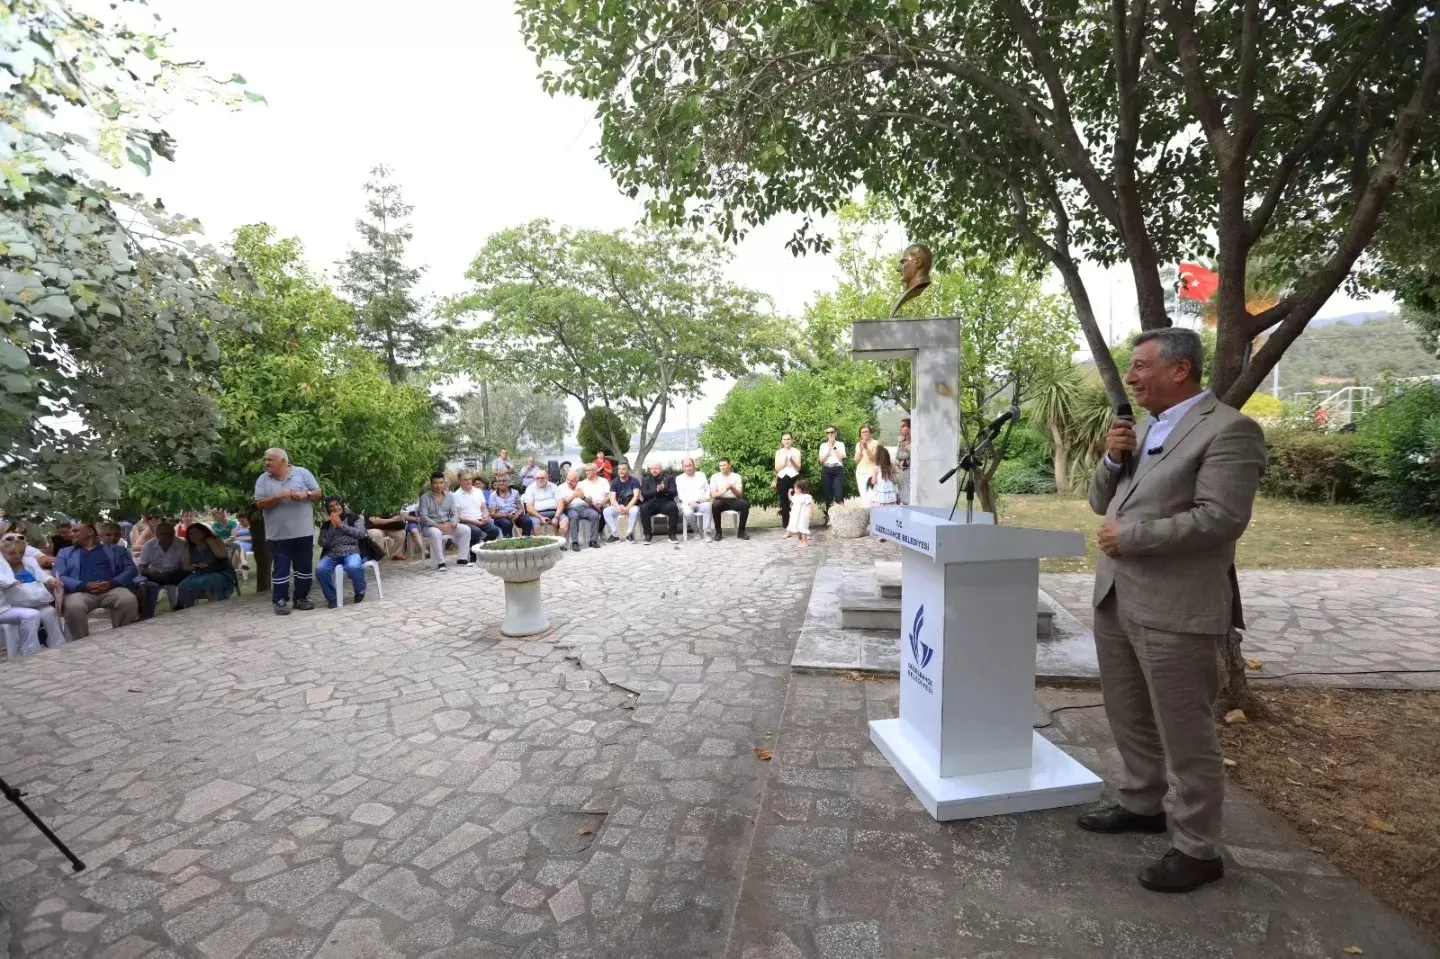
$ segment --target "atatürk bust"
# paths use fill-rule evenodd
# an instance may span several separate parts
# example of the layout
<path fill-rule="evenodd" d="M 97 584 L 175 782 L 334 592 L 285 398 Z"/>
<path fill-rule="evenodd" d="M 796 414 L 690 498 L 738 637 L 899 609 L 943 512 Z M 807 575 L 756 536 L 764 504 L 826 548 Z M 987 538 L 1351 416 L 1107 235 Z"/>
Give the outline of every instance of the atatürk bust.
<path fill-rule="evenodd" d="M 891 317 L 895 317 L 905 303 L 923 293 L 931 283 L 930 272 L 933 261 L 931 251 L 922 244 L 911 244 L 904 252 L 900 265 L 900 270 L 905 288 L 904 292 L 892 310 Z"/>

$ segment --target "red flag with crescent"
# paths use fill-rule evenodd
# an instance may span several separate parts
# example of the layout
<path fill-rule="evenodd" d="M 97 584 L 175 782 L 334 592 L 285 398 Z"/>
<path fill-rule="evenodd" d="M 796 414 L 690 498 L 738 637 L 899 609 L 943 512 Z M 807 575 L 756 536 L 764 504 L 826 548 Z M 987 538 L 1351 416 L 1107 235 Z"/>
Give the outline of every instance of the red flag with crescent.
<path fill-rule="evenodd" d="M 1209 301 L 1218 290 L 1219 280 L 1218 274 L 1200 265 L 1192 263 L 1180 263 L 1179 268 L 1180 288 L 1178 296 L 1202 303 Z"/>

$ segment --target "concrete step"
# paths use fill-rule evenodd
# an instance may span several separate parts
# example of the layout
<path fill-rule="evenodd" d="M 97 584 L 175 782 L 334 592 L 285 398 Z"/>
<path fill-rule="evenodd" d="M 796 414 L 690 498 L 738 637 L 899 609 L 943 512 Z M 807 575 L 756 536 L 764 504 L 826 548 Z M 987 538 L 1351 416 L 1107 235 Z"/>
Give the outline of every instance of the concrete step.
<path fill-rule="evenodd" d="M 900 633 L 902 599 L 898 596 L 882 596 L 878 588 L 862 580 L 847 582 L 840 591 L 841 629 L 879 630 Z M 1049 638 L 1053 632 L 1053 613 L 1037 598 L 1037 638 Z"/>
<path fill-rule="evenodd" d="M 883 562 L 877 561 L 875 565 L 875 578 L 880 597 L 897 598 L 901 595 L 901 562 Z"/>

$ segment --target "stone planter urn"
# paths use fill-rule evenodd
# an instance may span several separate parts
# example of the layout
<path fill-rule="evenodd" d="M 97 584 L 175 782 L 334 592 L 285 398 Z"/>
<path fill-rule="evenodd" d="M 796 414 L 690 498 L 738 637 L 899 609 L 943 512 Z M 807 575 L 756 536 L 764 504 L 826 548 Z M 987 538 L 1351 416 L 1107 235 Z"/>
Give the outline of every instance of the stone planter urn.
<path fill-rule="evenodd" d="M 542 574 L 553 567 L 559 558 L 563 541 L 560 537 L 542 536 L 517 539 L 501 539 L 472 546 L 473 561 L 487 572 L 504 580 L 505 614 L 501 627 L 501 634 L 512 637 L 527 636 L 543 633 L 550 628 L 542 603 L 540 583 Z"/>

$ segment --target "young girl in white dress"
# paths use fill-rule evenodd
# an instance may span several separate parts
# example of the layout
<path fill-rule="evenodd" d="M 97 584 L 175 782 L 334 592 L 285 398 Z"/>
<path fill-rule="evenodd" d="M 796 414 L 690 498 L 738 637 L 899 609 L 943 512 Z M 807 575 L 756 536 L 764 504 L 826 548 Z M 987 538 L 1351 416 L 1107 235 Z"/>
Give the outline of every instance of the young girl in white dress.
<path fill-rule="evenodd" d="M 872 486 L 869 505 L 873 507 L 895 505 L 899 504 L 898 472 L 886 447 L 882 445 L 875 451 L 875 464 L 871 478 Z"/>
<path fill-rule="evenodd" d="M 798 546 L 807 548 L 810 544 L 810 522 L 814 501 L 809 491 L 808 481 L 803 478 L 798 478 L 789 494 L 790 508 L 790 520 L 786 531 L 798 535 Z"/>

